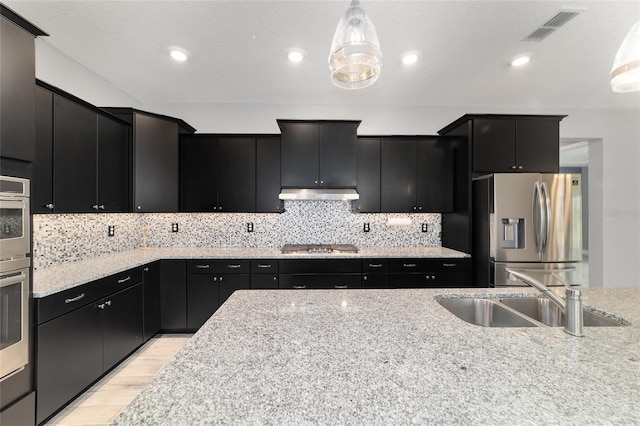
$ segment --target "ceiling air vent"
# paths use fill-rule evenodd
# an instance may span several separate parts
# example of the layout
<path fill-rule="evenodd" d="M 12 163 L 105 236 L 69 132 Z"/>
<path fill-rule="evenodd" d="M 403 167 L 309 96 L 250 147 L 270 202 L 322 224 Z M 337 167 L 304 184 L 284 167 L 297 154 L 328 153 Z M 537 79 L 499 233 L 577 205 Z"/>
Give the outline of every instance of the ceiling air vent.
<path fill-rule="evenodd" d="M 540 42 L 556 30 L 565 24 L 579 14 L 581 10 L 562 10 L 526 37 L 522 41 L 535 42 Z"/>

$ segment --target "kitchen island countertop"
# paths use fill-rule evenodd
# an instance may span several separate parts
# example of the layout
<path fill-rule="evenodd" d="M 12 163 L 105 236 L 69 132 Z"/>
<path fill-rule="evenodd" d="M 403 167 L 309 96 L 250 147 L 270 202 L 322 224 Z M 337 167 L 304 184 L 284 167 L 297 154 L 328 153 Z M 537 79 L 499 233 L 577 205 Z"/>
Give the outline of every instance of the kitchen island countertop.
<path fill-rule="evenodd" d="M 35 270 L 33 276 L 33 298 L 41 298 L 117 273 L 163 259 L 295 259 L 350 258 L 354 259 L 363 258 L 466 258 L 468 254 L 442 247 L 361 247 L 358 253 L 318 253 L 308 254 L 302 253 L 282 254 L 278 248 L 235 248 L 177 247 L 175 248 L 152 248 L 148 250 L 133 250 L 109 254 L 76 262 L 65 263 L 50 267 Z"/>
<path fill-rule="evenodd" d="M 584 289 L 584 304 L 618 315 L 631 322 L 631 326 L 586 328 L 584 338 L 571 337 L 560 328 L 489 328 L 472 325 L 456 318 L 434 300 L 444 294 L 459 298 L 470 295 L 529 294 L 533 289 L 486 289 L 309 290 L 305 291 L 271 290 L 238 291 L 217 311 L 145 390 L 115 419 L 118 425 L 233 424 L 529 424 L 640 424 L 640 289 Z"/>

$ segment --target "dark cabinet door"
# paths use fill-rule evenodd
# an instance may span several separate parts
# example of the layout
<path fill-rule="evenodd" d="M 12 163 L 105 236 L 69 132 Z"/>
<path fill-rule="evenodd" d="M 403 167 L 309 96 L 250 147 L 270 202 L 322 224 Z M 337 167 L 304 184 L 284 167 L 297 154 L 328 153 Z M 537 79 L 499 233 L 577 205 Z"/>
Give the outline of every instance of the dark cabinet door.
<path fill-rule="evenodd" d="M 97 176 L 98 180 L 97 199 L 99 211 L 110 212 L 129 212 L 129 161 L 128 126 L 103 115 L 98 114 L 98 165 Z"/>
<path fill-rule="evenodd" d="M 0 52 L 0 91 L 2 95 L 0 99 L 0 156 L 30 162 L 34 161 L 35 153 L 35 101 L 34 90 L 35 68 L 34 37 L 3 16 L 0 20 L 0 38 L 2 45 Z"/>
<path fill-rule="evenodd" d="M 143 288 L 141 282 L 98 302 L 98 307 L 102 310 L 103 320 L 104 352 L 103 356 L 104 372 L 108 370 L 143 343 Z"/>
<path fill-rule="evenodd" d="M 256 142 L 256 212 L 270 213 L 269 212 L 279 213 L 283 211 L 283 203 L 278 197 L 281 190 L 280 173 L 280 159 L 281 153 L 279 136 L 272 138 L 259 138 Z"/>
<path fill-rule="evenodd" d="M 356 141 L 357 123 L 324 123 L 319 125 L 319 174 L 320 184 L 324 186 L 339 187 L 355 187 L 357 182 L 356 179 Z"/>
<path fill-rule="evenodd" d="M 250 274 L 226 274 L 219 277 L 219 302 L 221 306 L 236 290 L 250 289 Z"/>
<path fill-rule="evenodd" d="M 186 261 L 182 260 L 162 260 L 160 263 L 160 296 L 161 330 L 183 330 L 187 328 L 187 300 L 186 277 Z"/>
<path fill-rule="evenodd" d="M 37 327 L 36 339 L 37 345 L 37 356 L 36 361 L 37 421 L 38 425 L 47 418 L 96 379 L 103 373 L 103 345 L 102 320 L 98 306 L 94 303 L 62 316 Z"/>
<path fill-rule="evenodd" d="M 319 161 L 320 157 L 319 146 L 319 125 L 314 123 L 280 123 L 282 131 L 281 138 L 281 182 L 283 187 L 298 187 L 309 188 L 319 185 Z"/>
<path fill-rule="evenodd" d="M 143 267 L 143 313 L 144 317 L 143 324 L 143 341 L 146 342 L 157 333 L 160 329 L 160 262 L 155 262 Z"/>
<path fill-rule="evenodd" d="M 256 139 L 242 138 L 219 138 L 218 143 L 218 211 L 227 212 L 255 212 L 256 202 Z"/>
<path fill-rule="evenodd" d="M 181 200 L 180 209 L 187 212 L 210 212 L 218 209 L 218 172 L 217 149 L 218 143 L 216 137 L 183 136 L 180 140 L 180 196 Z"/>
<path fill-rule="evenodd" d="M 279 288 L 279 278 L 277 274 L 252 274 L 251 277 L 250 289 L 275 289 Z"/>
<path fill-rule="evenodd" d="M 555 120 L 529 119 L 518 119 L 516 122 L 516 154 L 518 171 L 523 172 L 558 173 L 559 169 L 559 121 Z"/>
<path fill-rule="evenodd" d="M 359 195 L 359 200 L 355 201 L 356 208 L 360 212 L 375 213 L 381 211 L 381 193 L 381 144 L 380 139 L 374 138 L 366 138 L 362 137 L 357 139 L 356 148 L 357 156 L 357 191 Z"/>
<path fill-rule="evenodd" d="M 503 173 L 515 171 L 516 153 L 516 146 L 515 142 L 516 134 L 516 125 L 514 120 L 510 119 L 475 119 L 473 122 L 473 155 L 472 166 L 474 172 L 490 172 Z"/>
<path fill-rule="evenodd" d="M 207 320 L 217 309 L 220 305 L 219 298 L 219 284 L 220 286 L 219 276 L 211 274 L 188 274 L 187 281 L 187 328 L 195 330 L 202 326 Z"/>
<path fill-rule="evenodd" d="M 377 289 L 389 288 L 389 274 L 387 273 L 380 274 L 372 273 L 363 273 L 362 278 L 362 288 Z"/>
<path fill-rule="evenodd" d="M 417 140 L 417 165 L 416 188 L 416 203 L 418 212 L 453 212 L 454 180 L 455 173 L 454 164 L 454 152 L 450 146 L 436 139 Z"/>
<path fill-rule="evenodd" d="M 96 188 L 96 164 L 97 148 L 96 144 L 97 124 L 97 114 L 89 109 L 55 94 L 53 98 L 54 108 L 54 137 L 53 141 L 54 151 L 54 183 L 55 213 L 76 213 L 93 212 L 97 211 Z"/>
<path fill-rule="evenodd" d="M 135 211 L 142 212 L 178 212 L 179 168 L 178 123 L 138 113 L 135 116 L 134 142 L 135 146 L 135 163 L 134 174 L 135 178 L 134 191 L 134 203 Z"/>
<path fill-rule="evenodd" d="M 417 150 L 415 140 L 401 139 L 382 139 L 381 184 L 381 212 L 412 212 L 416 206 L 416 160 Z"/>
<path fill-rule="evenodd" d="M 35 97 L 36 129 L 36 148 L 31 188 L 32 204 L 32 214 L 45 213 L 52 212 L 54 208 L 53 185 L 53 94 L 42 88 L 36 87 Z"/>

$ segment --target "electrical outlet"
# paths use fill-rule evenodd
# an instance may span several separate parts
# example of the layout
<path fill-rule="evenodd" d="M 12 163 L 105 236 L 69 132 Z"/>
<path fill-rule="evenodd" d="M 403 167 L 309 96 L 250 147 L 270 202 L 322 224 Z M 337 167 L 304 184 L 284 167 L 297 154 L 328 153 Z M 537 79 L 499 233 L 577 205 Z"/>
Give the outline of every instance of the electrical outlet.
<path fill-rule="evenodd" d="M 179 229 L 178 223 L 172 223 L 171 226 L 171 231 L 172 233 L 176 233 L 180 230 Z"/>
<path fill-rule="evenodd" d="M 254 232 L 254 224 L 252 222 L 248 222 L 246 225 L 247 229 L 247 232 Z"/>
<path fill-rule="evenodd" d="M 109 225 L 108 228 L 108 236 L 111 237 L 115 236 L 115 226 L 111 225 Z"/>
<path fill-rule="evenodd" d="M 370 223 L 366 222 L 368 223 L 364 223 L 363 230 L 365 232 L 370 232 Z"/>
<path fill-rule="evenodd" d="M 421 231 L 426 233 L 427 231 L 428 233 L 428 224 L 426 223 L 422 223 L 421 226 Z"/>

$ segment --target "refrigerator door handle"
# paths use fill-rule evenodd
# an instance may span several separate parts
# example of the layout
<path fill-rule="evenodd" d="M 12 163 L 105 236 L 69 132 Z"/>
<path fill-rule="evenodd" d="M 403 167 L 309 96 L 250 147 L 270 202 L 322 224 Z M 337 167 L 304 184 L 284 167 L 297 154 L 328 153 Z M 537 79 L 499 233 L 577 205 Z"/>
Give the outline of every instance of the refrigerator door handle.
<path fill-rule="evenodd" d="M 541 253 L 542 251 L 544 223 L 544 202 L 540 182 L 536 181 L 534 185 L 532 209 L 533 224 L 534 230 L 534 237 L 536 253 Z"/>
<path fill-rule="evenodd" d="M 541 191 L 544 202 L 544 223 L 542 245 L 542 253 L 546 253 L 548 246 L 550 238 L 550 233 L 551 227 L 550 223 L 551 219 L 551 202 L 547 186 L 545 182 L 541 182 L 541 187 L 542 191 Z"/>

